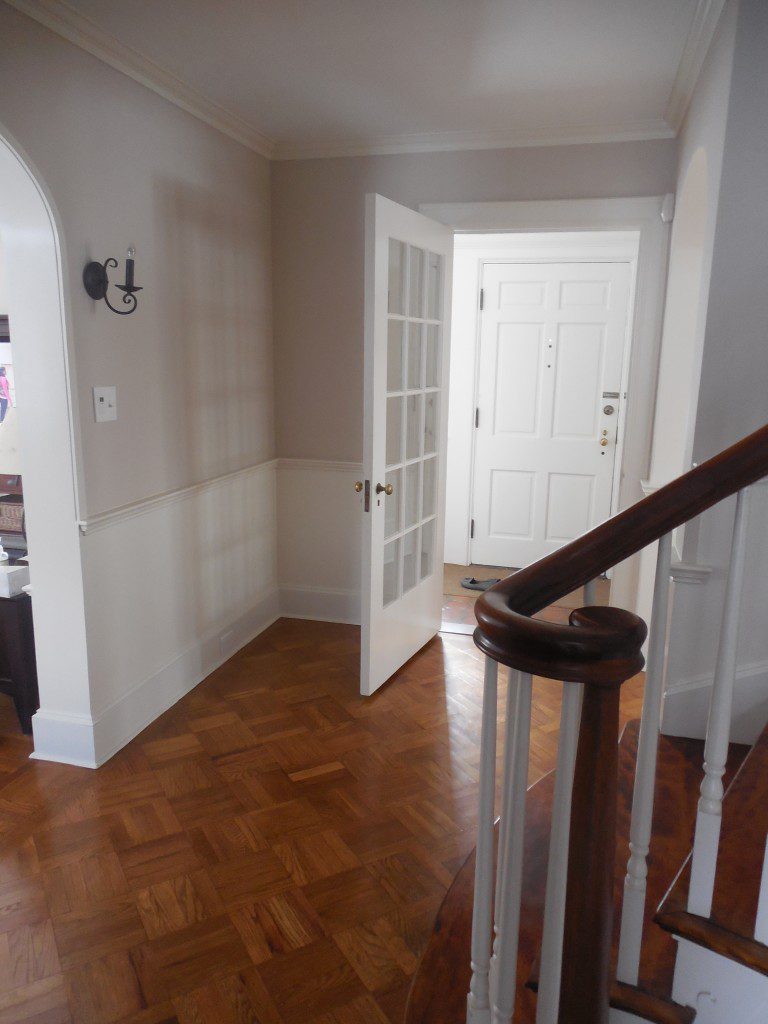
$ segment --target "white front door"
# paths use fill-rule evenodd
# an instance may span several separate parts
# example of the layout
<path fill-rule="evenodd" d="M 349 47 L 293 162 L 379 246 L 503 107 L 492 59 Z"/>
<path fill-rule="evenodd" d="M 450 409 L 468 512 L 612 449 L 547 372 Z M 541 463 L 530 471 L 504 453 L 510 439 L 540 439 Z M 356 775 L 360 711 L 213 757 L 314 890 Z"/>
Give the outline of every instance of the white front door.
<path fill-rule="evenodd" d="M 450 293 L 453 235 L 449 228 L 378 195 L 366 196 L 364 459 L 364 486 L 360 497 L 363 517 L 361 693 L 370 695 L 389 678 L 440 629 L 442 603 L 445 471 Z"/>
<path fill-rule="evenodd" d="M 553 551 L 610 516 L 623 359 L 628 328 L 630 268 L 628 263 L 498 263 L 484 263 L 474 464 L 472 563 L 521 568 Z"/>

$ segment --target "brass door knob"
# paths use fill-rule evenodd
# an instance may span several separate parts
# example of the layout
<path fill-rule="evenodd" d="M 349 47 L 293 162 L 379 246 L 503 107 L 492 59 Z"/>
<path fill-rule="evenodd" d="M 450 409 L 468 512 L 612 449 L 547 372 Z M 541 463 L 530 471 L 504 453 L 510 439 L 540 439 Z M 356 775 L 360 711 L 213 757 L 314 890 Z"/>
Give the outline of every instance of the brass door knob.
<path fill-rule="evenodd" d="M 363 488 L 364 485 L 362 481 L 356 481 L 354 487 L 355 491 L 358 493 L 362 492 Z"/>
<path fill-rule="evenodd" d="M 600 445 L 603 447 L 607 446 L 609 443 L 608 439 L 604 437 L 600 441 Z"/>
<path fill-rule="evenodd" d="M 394 488 L 392 484 L 381 485 L 383 484 L 377 482 L 376 489 L 377 494 L 383 493 L 390 497 L 393 494 Z"/>

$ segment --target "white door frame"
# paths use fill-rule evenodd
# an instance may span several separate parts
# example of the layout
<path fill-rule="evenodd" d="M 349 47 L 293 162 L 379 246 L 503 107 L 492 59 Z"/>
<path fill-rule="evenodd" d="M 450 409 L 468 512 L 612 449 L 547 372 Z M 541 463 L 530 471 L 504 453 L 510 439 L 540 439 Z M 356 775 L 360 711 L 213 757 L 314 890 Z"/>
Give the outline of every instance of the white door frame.
<path fill-rule="evenodd" d="M 621 452 L 617 454 L 618 487 L 614 487 L 616 511 L 635 503 L 643 496 L 641 481 L 647 477 L 650 455 L 669 243 L 669 222 L 661 219 L 666 197 L 655 197 L 480 203 L 421 204 L 420 211 L 453 227 L 457 235 L 468 233 L 535 235 L 578 232 L 585 244 L 590 234 L 610 232 L 623 233 L 625 247 L 631 235 L 635 237 L 635 278 L 631 303 L 631 351 L 625 361 L 623 371 L 628 399 L 622 406 Z M 616 568 L 612 590 L 612 603 L 631 609 L 636 608 L 638 560 L 634 557 Z M 547 241 L 543 238 L 540 250 L 545 252 Z M 467 509 L 465 520 L 468 530 L 469 514 Z"/>
<path fill-rule="evenodd" d="M 54 208 L 39 175 L 0 124 L 0 223 L 16 379 L 21 456 L 29 546 L 37 665 L 41 707 L 33 719 L 35 756 L 82 764 L 95 764 L 88 665 L 80 530 L 79 440 L 72 356 L 68 341 L 61 235 Z M 73 726 L 80 726 L 81 750 L 72 751 Z"/>

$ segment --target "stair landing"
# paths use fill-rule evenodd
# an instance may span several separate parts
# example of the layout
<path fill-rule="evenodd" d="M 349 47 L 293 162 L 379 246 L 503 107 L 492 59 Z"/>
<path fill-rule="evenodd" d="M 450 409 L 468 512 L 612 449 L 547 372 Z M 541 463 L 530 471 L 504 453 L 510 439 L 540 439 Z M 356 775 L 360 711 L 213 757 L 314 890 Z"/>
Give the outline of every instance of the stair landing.
<path fill-rule="evenodd" d="M 661 900 L 677 867 L 690 850 L 701 774 L 703 743 L 679 738 L 660 737 L 652 846 L 649 864 L 646 925 L 639 985 L 652 995 L 668 1000 L 672 987 L 675 945 L 670 936 L 652 924 L 653 912 Z M 472 891 L 474 882 L 474 852 L 460 870 L 439 911 L 430 940 L 414 980 L 406 1014 L 406 1024 L 463 1024 L 466 1019 L 466 994 L 469 986 Z M 529 789 L 526 814 L 525 853 L 515 1022 L 534 1024 L 536 996 L 524 983 L 533 975 L 540 947 L 549 834 L 555 775 L 551 773 Z M 635 720 L 626 726 L 619 743 L 618 834 L 615 877 L 616 905 L 615 943 L 617 939 L 622 890 L 628 855 L 628 838 L 639 724 Z M 728 769 L 731 777 L 746 753 L 746 748 L 733 748 Z"/>

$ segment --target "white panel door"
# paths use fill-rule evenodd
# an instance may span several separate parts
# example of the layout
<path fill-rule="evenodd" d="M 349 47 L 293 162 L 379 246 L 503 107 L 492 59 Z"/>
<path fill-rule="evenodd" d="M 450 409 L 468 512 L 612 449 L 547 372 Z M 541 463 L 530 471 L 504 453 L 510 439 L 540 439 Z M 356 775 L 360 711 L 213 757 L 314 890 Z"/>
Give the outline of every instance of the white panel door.
<path fill-rule="evenodd" d="M 627 263 L 485 263 L 482 276 L 483 306 L 481 317 L 474 472 L 472 562 L 522 568 L 582 534 L 610 515 L 623 359 L 628 325 L 630 269 Z"/>
<path fill-rule="evenodd" d="M 389 678 L 440 629 L 442 607 L 445 467 L 447 426 L 447 391 L 450 295 L 453 237 L 451 229 L 378 195 L 366 196 L 364 473 L 361 503 L 363 514 L 361 693 L 370 695 Z"/>

